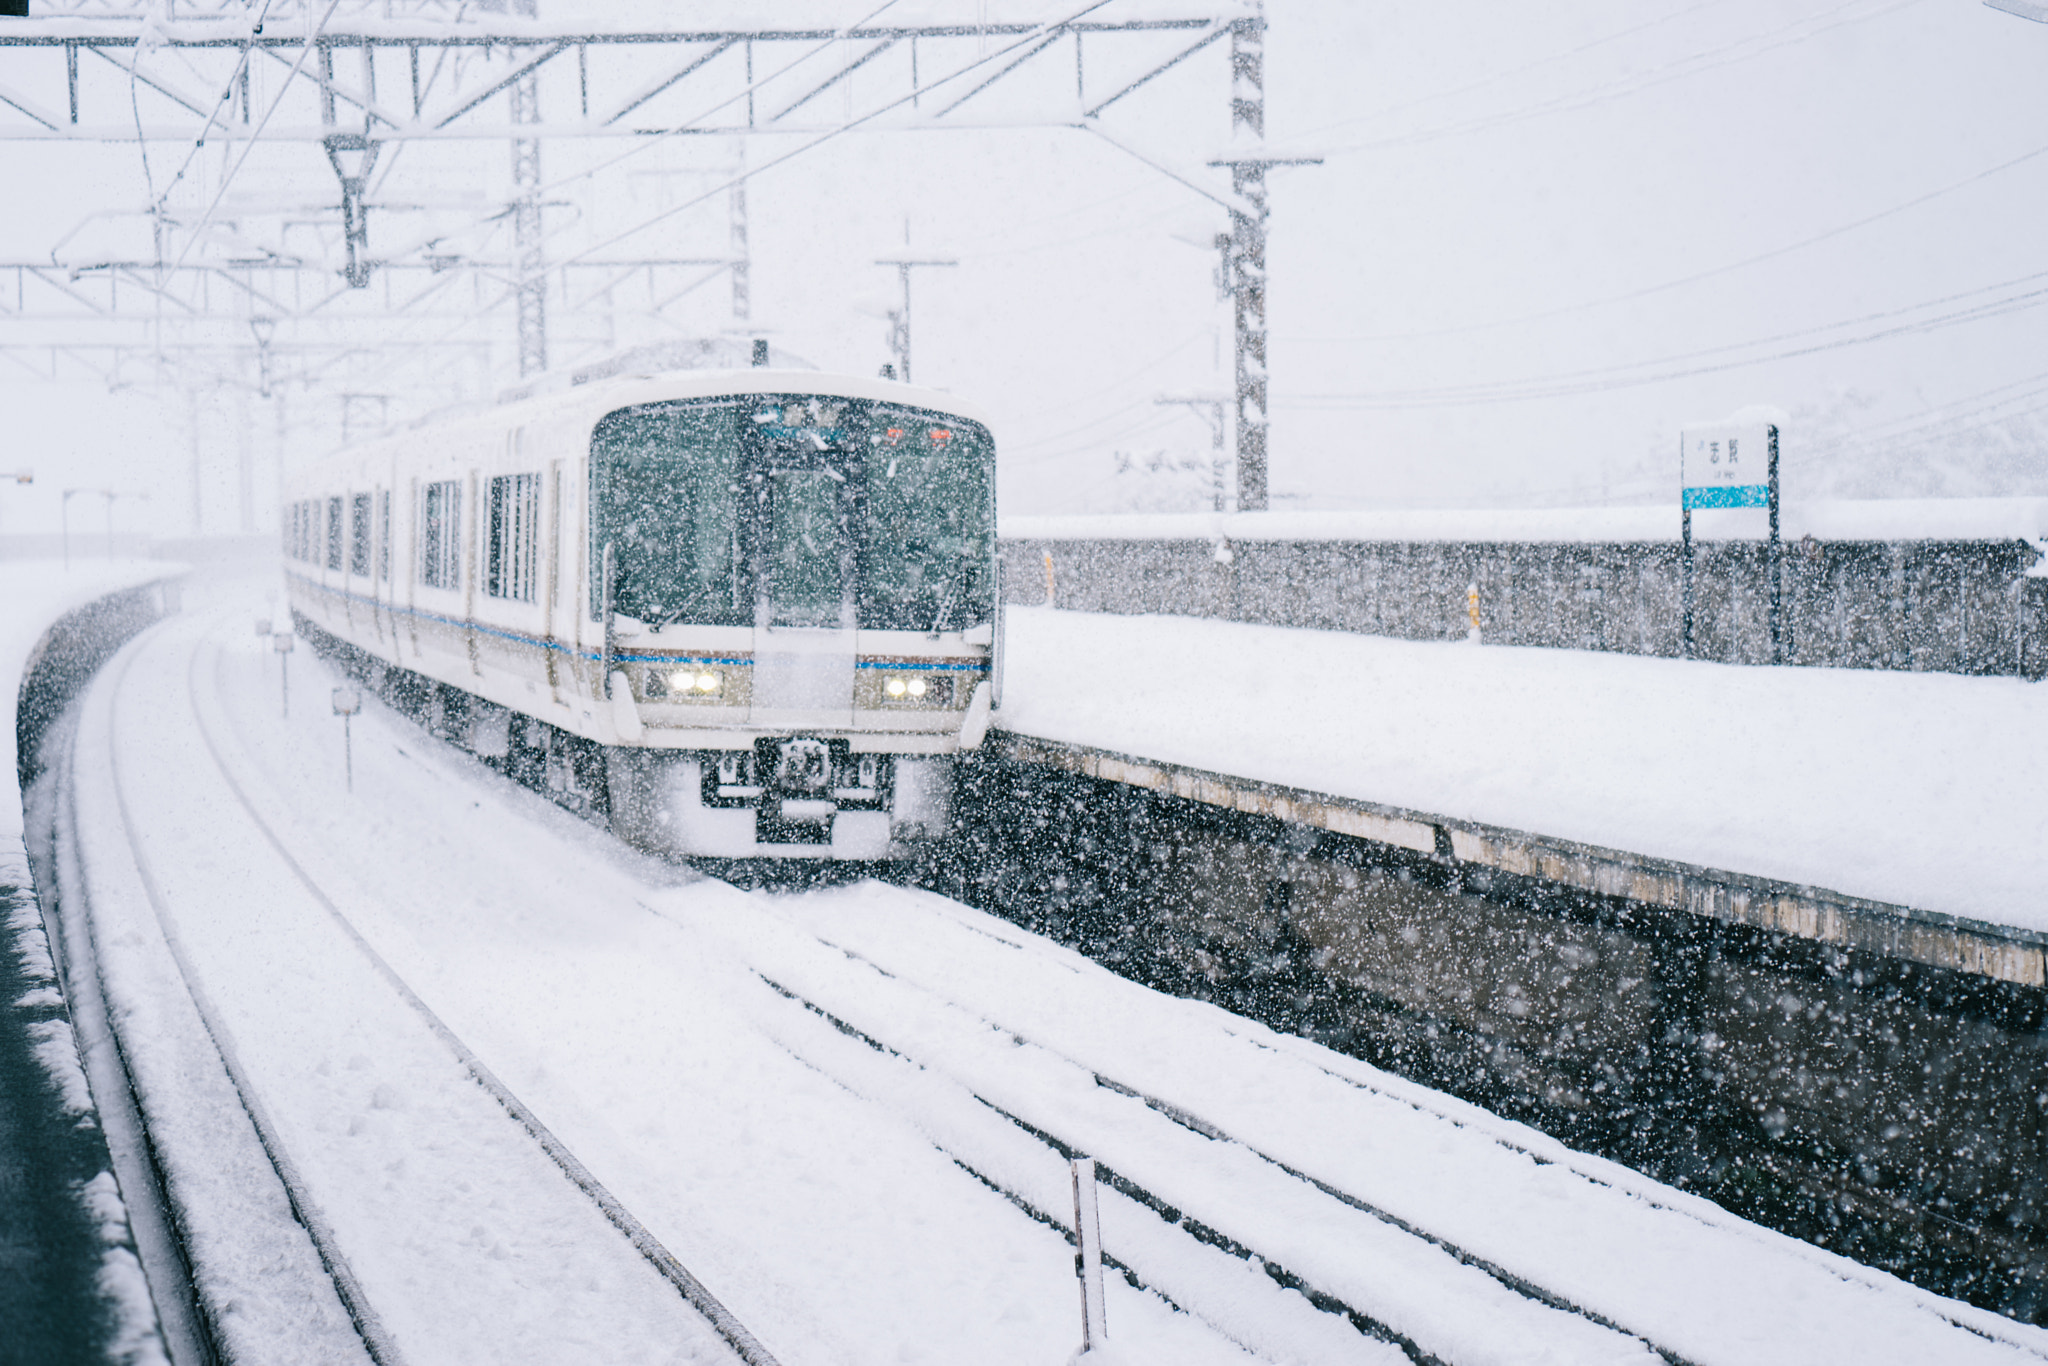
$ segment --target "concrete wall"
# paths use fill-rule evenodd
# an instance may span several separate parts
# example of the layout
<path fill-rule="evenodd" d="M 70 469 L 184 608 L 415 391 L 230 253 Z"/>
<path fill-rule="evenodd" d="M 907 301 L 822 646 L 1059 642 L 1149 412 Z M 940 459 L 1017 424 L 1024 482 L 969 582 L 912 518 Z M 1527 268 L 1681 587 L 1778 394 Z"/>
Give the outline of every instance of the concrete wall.
<path fill-rule="evenodd" d="M 1478 585 L 1483 638 L 1499 644 L 1605 650 L 1672 657 L 1682 656 L 1680 547 L 1668 541 L 1572 543 L 1073 538 L 1033 538 L 1003 542 L 1005 597 L 1020 604 L 1046 602 L 1049 558 L 1054 602 L 1064 609 L 1122 613 L 1168 613 L 1428 640 L 1460 639 L 1467 631 L 1467 587 Z M 1784 546 L 1781 637 L 1788 664 L 2042 677 L 2048 670 L 2048 578 L 2025 577 L 2040 554 L 2025 540 L 1805 541 Z M 1769 557 L 1762 543 L 1720 541 L 1696 545 L 1694 657 L 1746 665 L 1771 662 Z"/>

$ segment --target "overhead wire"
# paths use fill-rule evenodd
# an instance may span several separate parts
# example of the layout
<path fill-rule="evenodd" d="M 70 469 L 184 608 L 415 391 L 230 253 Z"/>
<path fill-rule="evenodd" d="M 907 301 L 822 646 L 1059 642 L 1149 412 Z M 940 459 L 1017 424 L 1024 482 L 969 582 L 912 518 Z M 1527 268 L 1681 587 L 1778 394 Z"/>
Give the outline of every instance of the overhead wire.
<path fill-rule="evenodd" d="M 684 134 L 697 131 L 697 125 L 719 111 L 757 93 L 782 76 L 846 39 L 850 34 L 874 20 L 902 0 L 886 0 L 862 17 L 843 26 L 832 35 L 773 71 L 752 81 L 741 90 L 718 101 L 671 128 L 660 131 L 638 141 L 617 155 L 543 185 L 540 192 L 545 193 L 587 178 Z M 749 129 L 743 131 L 756 132 L 769 130 Z"/>
<path fill-rule="evenodd" d="M 254 21 L 250 37 L 246 40 L 235 65 L 180 167 L 162 193 L 153 197 L 151 213 L 161 212 L 170 195 L 182 180 L 204 146 L 207 137 L 211 132 L 222 108 L 233 96 L 235 85 L 249 65 L 254 49 L 254 37 L 261 29 L 275 0 L 264 0 L 263 8 Z M 135 77 L 131 69 L 131 91 Z"/>
<path fill-rule="evenodd" d="M 1597 48 L 1633 35 L 1671 23 L 1699 11 L 1727 4 L 1731 0 L 1703 0 L 1688 7 L 1601 37 L 1564 51 L 1461 85 L 1431 92 L 1360 115 L 1305 129 L 1294 135 L 1297 139 L 1307 139 L 1339 129 L 1380 120 L 1406 110 L 1475 92 L 1542 68 L 1564 62 Z"/>
<path fill-rule="evenodd" d="M 1115 2 L 1111 0 L 1093 0 L 1059 19 L 1046 22 L 1018 37 L 1014 42 L 988 51 L 943 76 L 812 137 L 802 145 L 758 165 L 752 166 L 706 191 L 577 252 L 550 262 L 551 269 L 589 259 L 595 253 L 637 234 L 798 157 L 897 108 L 952 83 L 990 63 L 1001 60 L 1018 49 Z M 505 289 L 442 334 L 443 339 L 503 306 L 516 295 L 516 284 Z M 583 172 L 557 183 L 583 178 Z M 623 155 L 603 164 L 616 165 Z"/>
<path fill-rule="evenodd" d="M 1339 408 L 1431 407 L 1533 400 L 1656 383 L 1864 344 L 1917 332 L 1925 332 L 2033 308 L 2048 300 L 2048 283 L 1958 310 L 1849 337 L 1693 367 L 1669 369 L 1673 365 L 1904 316 L 2017 285 L 2048 281 L 2048 271 L 1894 309 L 1807 329 L 1618 366 L 1562 372 L 1515 381 L 1373 392 L 1355 395 L 1315 394 L 1297 396 L 1281 406 Z"/>
<path fill-rule="evenodd" d="M 1343 337 L 1293 337 L 1285 340 L 1337 343 L 1362 343 L 1404 341 L 1469 334 L 1542 321 L 1648 297 L 1698 283 L 1788 255 L 1844 235 L 1908 211 L 2035 160 L 2048 153 L 2046 144 L 1926 193 L 1855 220 L 1742 259 L 1624 293 L 1489 322 L 1451 327 Z"/>
<path fill-rule="evenodd" d="M 972 71 L 1073 23 L 1116 0 L 1092 0 L 1088 4 L 1059 20 L 1047 22 L 1018 37 L 1016 41 L 977 58 L 949 74 L 816 135 L 802 145 L 745 170 L 733 178 L 595 244 L 567 259 L 576 261 L 642 232 L 672 217 L 794 159 L 932 91 L 944 87 Z"/>
<path fill-rule="evenodd" d="M 175 274 L 211 221 L 227 191 L 261 138 L 262 133 L 289 91 L 339 5 L 341 0 L 330 0 L 327 9 L 317 24 L 310 28 L 299 55 L 258 124 L 243 147 L 241 155 L 224 177 L 200 222 L 187 237 L 185 245 L 169 273 Z"/>
<path fill-rule="evenodd" d="M 1326 155 L 1416 146 L 1453 137 L 1464 136 L 1555 114 L 1575 112 L 1665 84 L 1697 76 L 1805 42 L 1842 27 L 1878 19 L 1919 4 L 1925 0 L 1879 0 L 1879 7 L 1866 14 L 1856 14 L 1823 24 L 1818 21 L 1868 5 L 1874 0 L 1846 0 L 1829 11 L 1801 18 L 1759 35 L 1753 35 L 1579 92 L 1553 97 L 1525 107 L 1435 128 L 1416 131 L 1325 149 Z M 1763 41 L 1802 28 L 1809 30 L 1774 42 Z"/>

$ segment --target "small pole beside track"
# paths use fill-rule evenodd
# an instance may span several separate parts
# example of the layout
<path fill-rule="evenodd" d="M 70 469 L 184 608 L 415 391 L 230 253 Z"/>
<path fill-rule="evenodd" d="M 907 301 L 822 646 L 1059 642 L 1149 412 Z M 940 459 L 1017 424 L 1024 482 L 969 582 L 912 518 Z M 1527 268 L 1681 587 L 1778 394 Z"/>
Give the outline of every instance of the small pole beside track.
<path fill-rule="evenodd" d="M 1076 1253 L 1075 1264 L 1080 1285 L 1083 1337 L 1080 1355 L 1084 1357 L 1106 1343 L 1107 1338 L 1095 1161 L 1091 1158 L 1081 1157 L 1069 1161 L 1075 1211 Z"/>
<path fill-rule="evenodd" d="M 352 749 L 351 718 L 361 710 L 361 694 L 355 687 L 344 684 L 333 689 L 331 700 L 334 713 L 344 720 L 345 769 L 347 789 L 352 794 Z"/>
<path fill-rule="evenodd" d="M 271 632 L 271 640 L 273 648 L 280 658 L 282 697 L 282 714 L 285 720 L 289 719 L 289 679 L 288 658 L 295 645 L 295 636 L 289 631 Z"/>

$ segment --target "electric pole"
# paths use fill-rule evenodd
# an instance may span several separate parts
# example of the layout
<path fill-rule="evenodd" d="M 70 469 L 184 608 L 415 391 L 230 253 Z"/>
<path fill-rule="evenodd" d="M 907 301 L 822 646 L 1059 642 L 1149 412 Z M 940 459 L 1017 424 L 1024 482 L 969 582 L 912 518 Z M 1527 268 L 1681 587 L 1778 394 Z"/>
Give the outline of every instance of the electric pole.
<path fill-rule="evenodd" d="M 1231 209 L 1231 232 L 1226 250 L 1227 282 L 1233 298 L 1237 419 L 1237 510 L 1260 511 L 1268 507 L 1268 370 L 1266 312 L 1266 171 L 1271 166 L 1319 164 L 1321 158 L 1273 158 L 1257 154 L 1216 159 L 1209 164 L 1230 169 L 1235 203 Z M 1263 5 L 1255 16 L 1234 21 L 1231 27 L 1232 136 L 1247 135 L 1252 147 L 1264 142 L 1263 60 Z"/>

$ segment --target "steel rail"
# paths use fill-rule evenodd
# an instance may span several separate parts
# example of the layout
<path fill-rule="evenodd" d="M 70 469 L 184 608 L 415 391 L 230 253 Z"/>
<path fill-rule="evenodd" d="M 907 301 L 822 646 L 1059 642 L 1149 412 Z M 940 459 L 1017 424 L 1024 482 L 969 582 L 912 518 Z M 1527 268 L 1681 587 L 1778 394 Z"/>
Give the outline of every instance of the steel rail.
<path fill-rule="evenodd" d="M 416 1012 L 487 1094 L 521 1125 L 569 1180 L 592 1201 L 635 1250 L 695 1308 L 748 1366 L 781 1366 L 775 1357 L 725 1305 L 659 1241 L 408 985 L 299 863 L 236 778 L 198 703 L 197 680 L 200 650 L 210 642 L 196 642 L 188 667 L 188 694 L 199 735 L 222 778 L 258 832 L 322 909 L 401 999 Z M 214 686 L 219 687 L 222 655 L 214 642 Z"/>
<path fill-rule="evenodd" d="M 96 928 L 86 907 L 89 900 L 79 841 L 75 783 L 68 781 L 75 755 L 79 713 L 76 704 L 55 725 L 60 758 L 40 780 L 63 792 L 51 799 L 47 830 L 38 829 L 32 813 L 29 839 L 50 849 L 53 895 L 40 899 L 45 929 L 120 1194 L 157 1323 L 174 1366 L 216 1366 L 224 1357 L 217 1323 L 195 1287 L 187 1230 L 176 1202 L 169 1198 L 165 1164 L 142 1113 L 139 1087 L 126 1049 L 114 1027 Z"/>
<path fill-rule="evenodd" d="M 1179 1108 L 1108 1079 L 1079 1062 L 1033 1041 L 1031 1045 L 1085 1072 L 1104 1088 L 1137 1099 L 1173 1122 L 1208 1139 L 1233 1143 L 1322 1194 L 1446 1252 L 1461 1264 L 1477 1269 L 1516 1295 L 1637 1340 L 1673 1366 L 1694 1366 L 1686 1358 L 1640 1333 L 1606 1318 L 1390 1213 L 1293 1168 Z M 1132 1177 L 1097 1160 L 1098 1179 L 1196 1240 L 1253 1262 L 1281 1287 L 1298 1290 L 1319 1310 L 1346 1318 L 1361 1332 L 1401 1348 L 1419 1366 L 1439 1361 L 1408 1336 L 1369 1313 L 1340 1299 L 1240 1239 L 1200 1221 L 1189 1210 L 1150 1191 Z M 756 969 L 754 974 L 774 991 L 823 1019 L 839 1032 L 923 1070 L 924 1063 Z M 954 1078 L 973 1099 L 1067 1159 L 1089 1154 L 1090 1148 L 1037 1125 Z M 819 935 L 817 941 L 859 960 L 879 973 L 883 969 Z M 1007 1027 L 968 1010 L 987 1025 L 1017 1038 Z M 974 1171 L 962 1156 L 938 1144 L 949 1158 Z M 943 1001 L 947 997 L 912 984 Z"/>
<path fill-rule="evenodd" d="M 1137 1100 L 1173 1122 L 1214 1141 L 1231 1143 L 1271 1166 L 1318 1189 L 1331 1198 L 1434 1245 L 1463 1263 L 1482 1271 L 1516 1293 L 1643 1341 L 1674 1366 L 1686 1366 L 1686 1359 L 1639 1330 L 1587 1308 L 1482 1255 L 1296 1167 L 1180 1105 L 1104 1074 L 1088 1063 L 1040 1041 L 1018 1039 L 1092 1077 L 1098 1086 Z M 1471 1123 L 1470 1119 L 1350 1075 L 1307 1057 L 1296 1060 L 1344 1085 L 1437 1118 L 1478 1135 L 1498 1147 L 1540 1164 L 1558 1165 L 1589 1184 L 1622 1191 L 1647 1206 L 1710 1227 L 1721 1227 L 1699 1214 L 1644 1189 L 1622 1186 L 1556 1155 Z M 819 943 L 879 974 L 888 976 L 997 1030 L 1020 1036 L 971 1005 L 923 981 L 893 973 L 866 955 L 822 935 L 813 935 Z M 1930 1306 L 1923 1306 L 1954 1328 L 2041 1357 L 2040 1348 L 2010 1335 L 2001 1335 Z M 1843 1268 L 1829 1266 L 1830 1273 L 1856 1282 Z M 1875 1286 L 1877 1278 L 1859 1282 Z M 972 933 L 987 933 L 965 925 Z"/>
<path fill-rule="evenodd" d="M 122 775 L 122 748 L 110 735 L 109 758 L 118 815 L 146 897 L 191 1000 L 282 1187 L 293 1214 L 306 1231 L 366 1351 L 379 1366 L 403 1366 L 404 1357 L 365 1294 L 333 1232 L 250 1081 L 232 1041 L 190 961 L 132 816 Z M 126 651 L 110 683 L 116 702 L 138 653 Z"/>

